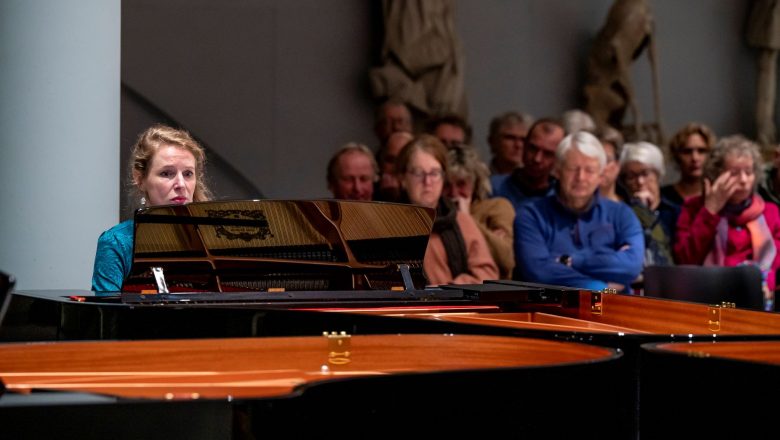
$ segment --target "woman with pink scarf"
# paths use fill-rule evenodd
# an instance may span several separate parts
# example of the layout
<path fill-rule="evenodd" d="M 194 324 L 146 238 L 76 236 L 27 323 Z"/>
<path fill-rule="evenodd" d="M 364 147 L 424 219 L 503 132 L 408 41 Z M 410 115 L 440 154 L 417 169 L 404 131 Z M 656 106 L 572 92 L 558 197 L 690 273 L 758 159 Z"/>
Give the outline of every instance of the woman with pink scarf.
<path fill-rule="evenodd" d="M 674 250 L 676 262 L 680 264 L 694 264 L 732 266 L 743 264 L 753 264 L 759 267 L 764 278 L 765 306 L 770 311 L 773 307 L 776 269 L 780 266 L 780 214 L 777 206 L 762 199 L 756 191 L 762 168 L 762 159 L 757 144 L 739 135 L 722 138 L 714 149 L 705 169 L 704 195 L 687 199 L 683 206 L 678 222 Z"/>

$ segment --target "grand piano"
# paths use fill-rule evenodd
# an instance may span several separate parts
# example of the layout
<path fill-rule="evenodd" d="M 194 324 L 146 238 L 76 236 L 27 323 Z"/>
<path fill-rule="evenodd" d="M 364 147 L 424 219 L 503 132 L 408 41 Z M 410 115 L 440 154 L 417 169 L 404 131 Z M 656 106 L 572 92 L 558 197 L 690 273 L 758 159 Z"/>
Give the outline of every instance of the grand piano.
<path fill-rule="evenodd" d="M 598 424 L 597 432 L 606 437 L 629 438 L 652 432 L 643 422 L 643 344 L 773 340 L 780 337 L 780 315 L 741 309 L 730 304 L 697 304 L 511 281 L 498 280 L 478 285 L 426 287 L 421 264 L 434 213 L 424 208 L 390 204 L 332 201 L 247 201 L 213 202 L 144 209 L 136 214 L 134 264 L 121 292 L 101 293 L 78 291 L 16 291 L 11 309 L 10 324 L 2 329 L 1 337 L 9 341 L 99 339 L 123 340 L 187 338 L 300 337 L 344 332 L 352 337 L 388 335 L 474 335 L 515 338 L 518 345 L 529 338 L 602 347 L 619 355 L 597 364 L 609 370 L 609 374 L 562 374 L 545 367 L 549 380 L 538 381 L 524 369 L 525 379 L 519 387 L 493 388 L 491 395 L 466 393 L 471 401 L 505 401 L 506 395 L 555 396 L 523 408 L 524 420 L 538 420 L 524 431 L 538 433 L 542 426 L 567 427 L 542 416 L 561 402 L 572 398 L 605 407 L 616 417 Z M 600 390 L 578 388 L 579 380 L 601 384 Z M 584 428 L 583 412 L 566 413 Z M 500 375 L 487 368 L 477 383 Z M 425 390 L 426 383 L 410 381 Z M 388 418 L 389 409 L 376 412 Z M 497 422 L 481 412 L 481 419 Z M 432 394 L 443 396 L 441 387 Z M 574 383 L 563 378 L 577 377 Z M 519 409 L 516 402 L 507 406 Z"/>

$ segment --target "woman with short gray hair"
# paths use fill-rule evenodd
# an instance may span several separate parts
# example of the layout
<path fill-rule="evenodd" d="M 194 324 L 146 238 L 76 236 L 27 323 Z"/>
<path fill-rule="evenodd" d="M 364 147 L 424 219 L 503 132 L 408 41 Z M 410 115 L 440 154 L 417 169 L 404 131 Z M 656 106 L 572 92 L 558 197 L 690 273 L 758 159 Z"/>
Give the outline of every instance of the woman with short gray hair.
<path fill-rule="evenodd" d="M 704 195 L 685 200 L 677 226 L 677 237 L 674 249 L 677 262 L 681 264 L 695 264 L 729 266 L 753 264 L 759 267 L 764 278 L 765 305 L 768 311 L 773 309 L 775 281 L 775 274 L 780 264 L 780 213 L 777 206 L 767 202 L 756 192 L 762 161 L 758 145 L 745 137 L 738 135 L 721 139 L 715 147 L 705 170 Z"/>
<path fill-rule="evenodd" d="M 675 235 L 675 227 L 679 212 L 679 208 L 661 196 L 660 182 L 665 173 L 663 154 L 657 146 L 647 142 L 625 143 L 620 157 L 621 173 L 620 177 L 629 197 L 628 202 L 643 227 L 645 242 L 645 266 L 658 265 L 673 265 L 672 242 Z"/>

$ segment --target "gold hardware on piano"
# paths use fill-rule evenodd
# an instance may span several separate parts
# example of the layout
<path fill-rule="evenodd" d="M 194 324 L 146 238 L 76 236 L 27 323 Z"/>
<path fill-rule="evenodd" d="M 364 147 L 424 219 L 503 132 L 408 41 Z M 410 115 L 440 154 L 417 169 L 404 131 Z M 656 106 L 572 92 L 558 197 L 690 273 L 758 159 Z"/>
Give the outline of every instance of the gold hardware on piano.
<path fill-rule="evenodd" d="M 709 330 L 715 332 L 720 331 L 721 327 L 721 306 L 717 305 L 713 305 L 708 307 L 708 326 Z"/>
<path fill-rule="evenodd" d="M 327 338 L 328 344 L 328 363 L 335 365 L 343 365 L 349 363 L 351 354 L 349 350 L 351 346 L 351 336 L 344 331 L 339 332 L 323 332 L 323 336 Z"/>
<path fill-rule="evenodd" d="M 591 312 L 595 315 L 602 315 L 603 311 L 602 293 L 607 293 L 608 289 L 604 289 L 604 291 L 593 291 L 590 298 L 591 302 Z"/>

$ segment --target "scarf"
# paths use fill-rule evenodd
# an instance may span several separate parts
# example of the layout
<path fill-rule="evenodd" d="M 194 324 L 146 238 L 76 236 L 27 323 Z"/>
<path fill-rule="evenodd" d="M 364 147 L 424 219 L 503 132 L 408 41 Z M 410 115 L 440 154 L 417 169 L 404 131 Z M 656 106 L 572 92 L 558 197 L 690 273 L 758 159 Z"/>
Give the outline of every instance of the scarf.
<path fill-rule="evenodd" d="M 467 252 L 464 239 L 462 233 L 456 220 L 457 215 L 457 211 L 451 203 L 443 198 L 441 198 L 437 207 L 437 215 L 433 225 L 433 232 L 440 235 L 443 245 L 447 255 L 448 264 L 453 278 L 468 271 L 468 265 Z"/>
<path fill-rule="evenodd" d="M 704 266 L 724 265 L 729 224 L 736 226 L 745 226 L 750 234 L 753 251 L 753 262 L 758 264 L 763 276 L 769 272 L 777 252 L 772 235 L 763 214 L 765 206 L 764 200 L 756 193 L 743 204 L 726 206 L 721 212 L 721 218 L 717 226 L 714 247 L 704 260 Z"/>

